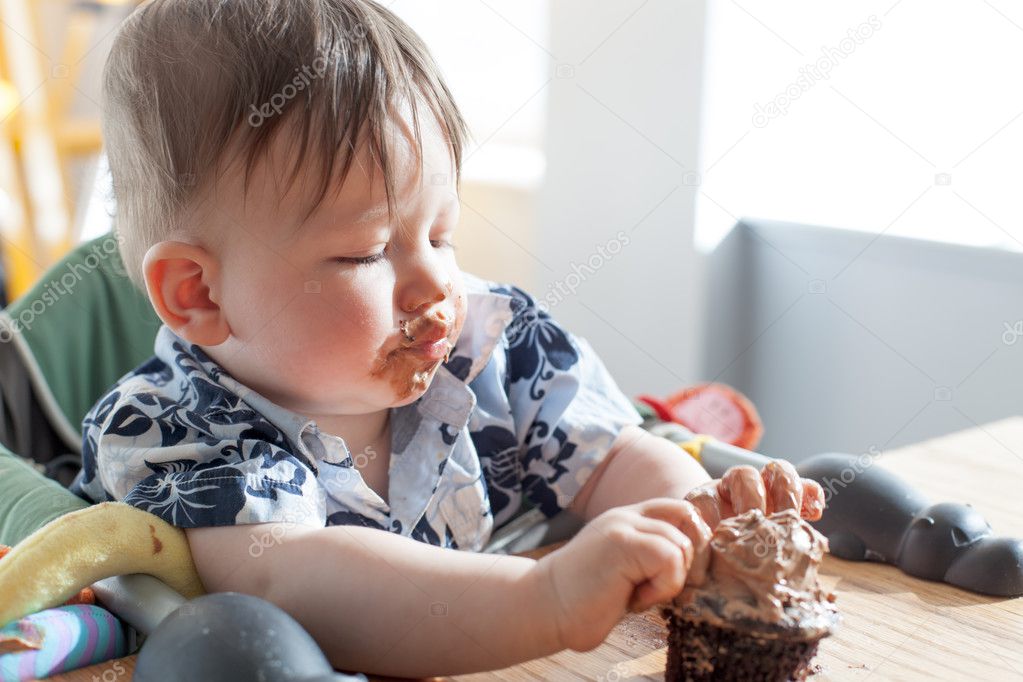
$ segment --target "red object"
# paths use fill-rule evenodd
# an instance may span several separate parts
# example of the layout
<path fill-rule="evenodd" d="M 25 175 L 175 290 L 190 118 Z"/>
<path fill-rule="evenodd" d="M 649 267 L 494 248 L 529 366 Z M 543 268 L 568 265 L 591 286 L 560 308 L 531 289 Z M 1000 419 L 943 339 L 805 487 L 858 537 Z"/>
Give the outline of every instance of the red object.
<path fill-rule="evenodd" d="M 661 419 L 678 423 L 695 433 L 709 435 L 721 441 L 747 449 L 752 450 L 758 445 L 763 433 L 763 426 L 756 408 L 743 394 L 724 384 L 716 383 L 706 383 L 687 388 L 663 400 L 658 400 L 648 396 L 638 396 L 638 400 L 650 406 Z"/>
<path fill-rule="evenodd" d="M 668 408 L 659 400 L 650 396 L 645 395 L 637 396 L 637 400 L 646 404 L 652 408 L 657 415 L 662 421 L 675 421 L 673 416 Z"/>

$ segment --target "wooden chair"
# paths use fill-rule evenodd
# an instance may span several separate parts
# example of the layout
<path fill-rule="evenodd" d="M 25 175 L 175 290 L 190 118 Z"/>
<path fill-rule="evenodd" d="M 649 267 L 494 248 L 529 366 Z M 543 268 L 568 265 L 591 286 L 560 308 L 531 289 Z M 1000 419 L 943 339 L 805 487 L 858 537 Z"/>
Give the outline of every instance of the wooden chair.
<path fill-rule="evenodd" d="M 6 287 L 5 302 L 24 293 L 46 269 L 58 261 L 78 241 L 72 192 L 75 165 L 93 163 L 102 146 L 98 104 L 88 99 L 89 116 L 74 116 L 71 104 L 87 96 L 80 86 L 82 62 L 106 36 L 104 22 L 119 18 L 137 3 L 131 0 L 57 2 L 41 0 L 0 0 L 0 231 Z M 57 61 L 43 49 L 44 37 L 53 38 L 41 29 L 59 24 L 60 57 Z"/>

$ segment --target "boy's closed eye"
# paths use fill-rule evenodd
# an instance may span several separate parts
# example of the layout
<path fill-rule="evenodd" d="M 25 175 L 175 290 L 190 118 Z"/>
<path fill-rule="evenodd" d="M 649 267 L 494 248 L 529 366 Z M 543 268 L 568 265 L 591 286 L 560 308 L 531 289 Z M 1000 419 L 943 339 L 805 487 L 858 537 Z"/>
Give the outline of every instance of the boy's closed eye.
<path fill-rule="evenodd" d="M 361 265 L 368 265 L 382 260 L 388 252 L 386 248 L 378 252 L 365 256 L 361 256 L 353 257 L 349 256 L 343 257 L 336 257 L 334 260 L 341 263 Z M 455 251 L 457 248 L 449 239 L 430 239 L 431 246 L 438 249 L 443 248 L 448 248 Z"/>
<path fill-rule="evenodd" d="M 374 263 L 383 259 L 384 257 L 384 250 L 370 255 L 354 257 L 346 256 L 340 257 L 336 257 L 332 260 L 339 263 L 348 264 L 365 265 Z"/>

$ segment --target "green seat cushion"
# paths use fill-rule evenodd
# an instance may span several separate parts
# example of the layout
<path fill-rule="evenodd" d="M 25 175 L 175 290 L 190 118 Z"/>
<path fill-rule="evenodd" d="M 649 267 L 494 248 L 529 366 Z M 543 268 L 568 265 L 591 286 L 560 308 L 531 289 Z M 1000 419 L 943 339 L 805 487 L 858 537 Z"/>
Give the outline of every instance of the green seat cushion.
<path fill-rule="evenodd" d="M 89 505 L 55 481 L 47 478 L 23 459 L 0 447 L 0 544 L 13 546 L 42 526 L 63 514 L 85 508 Z"/>
<path fill-rule="evenodd" d="M 154 341 L 160 322 L 147 299 L 129 280 L 118 252 L 116 238 L 109 234 L 80 245 L 59 263 L 45 273 L 32 289 L 9 306 L 4 312 L 9 331 L 32 376 L 33 384 L 51 423 L 64 441 L 78 453 L 81 445 L 81 422 L 85 414 L 116 380 L 151 356 Z"/>

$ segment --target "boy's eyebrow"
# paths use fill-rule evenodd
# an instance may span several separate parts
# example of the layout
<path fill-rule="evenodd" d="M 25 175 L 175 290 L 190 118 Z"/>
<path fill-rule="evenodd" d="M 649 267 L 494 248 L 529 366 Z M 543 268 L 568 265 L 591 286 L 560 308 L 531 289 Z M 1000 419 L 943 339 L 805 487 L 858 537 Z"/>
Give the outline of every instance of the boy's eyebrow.
<path fill-rule="evenodd" d="M 378 205 L 367 210 L 358 215 L 353 222 L 356 224 L 363 224 L 379 218 L 387 213 L 387 204 L 385 203 Z"/>
<path fill-rule="evenodd" d="M 387 214 L 387 204 L 385 202 L 374 207 L 368 209 L 357 215 L 353 220 L 353 224 L 360 225 L 369 223 Z M 456 195 L 452 195 L 450 200 L 442 204 L 441 208 L 439 212 L 444 213 L 450 211 L 459 203 Z"/>

